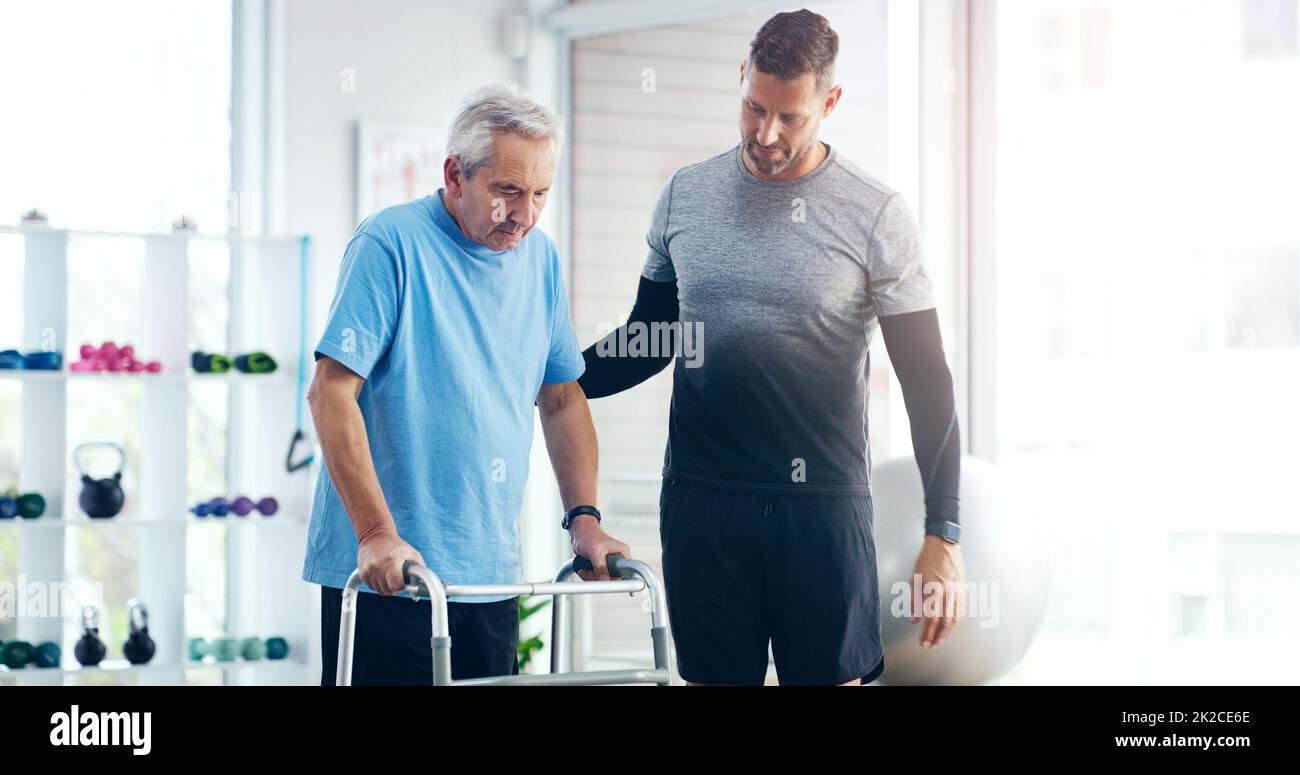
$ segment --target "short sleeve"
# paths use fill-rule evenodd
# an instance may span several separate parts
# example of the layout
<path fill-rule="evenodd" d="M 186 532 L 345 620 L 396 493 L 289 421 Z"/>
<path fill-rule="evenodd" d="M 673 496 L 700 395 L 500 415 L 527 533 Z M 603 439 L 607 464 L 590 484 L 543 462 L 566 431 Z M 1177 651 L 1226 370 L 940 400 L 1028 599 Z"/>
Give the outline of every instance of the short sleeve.
<path fill-rule="evenodd" d="M 545 384 L 565 383 L 577 380 L 585 370 L 585 364 L 572 323 L 569 305 L 558 254 L 551 246 L 551 272 L 553 279 L 553 297 L 550 346 L 543 378 Z"/>
<path fill-rule="evenodd" d="M 675 176 L 664 186 L 653 212 L 647 238 L 649 253 L 641 276 L 655 282 L 675 282 L 677 278 L 667 243 L 667 233 Z"/>
<path fill-rule="evenodd" d="M 337 361 L 364 379 L 368 379 L 373 368 L 388 352 L 398 327 L 403 284 L 401 266 L 395 254 L 376 237 L 366 232 L 358 232 L 348 244 L 341 265 L 335 295 L 330 308 L 324 332 L 315 349 L 316 357 L 327 356 Z"/>
<path fill-rule="evenodd" d="M 878 215 L 869 239 L 868 273 L 871 295 L 878 316 L 896 315 L 936 307 L 931 279 L 924 261 L 922 244 L 919 227 L 901 195 L 894 193 L 887 201 Z"/>

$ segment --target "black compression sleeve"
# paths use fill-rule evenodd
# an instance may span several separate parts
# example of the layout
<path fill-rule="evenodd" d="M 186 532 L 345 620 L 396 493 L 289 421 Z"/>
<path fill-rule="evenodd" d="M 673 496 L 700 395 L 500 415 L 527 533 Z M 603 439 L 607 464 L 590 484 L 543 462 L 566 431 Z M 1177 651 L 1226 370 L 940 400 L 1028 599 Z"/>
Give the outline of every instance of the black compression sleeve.
<path fill-rule="evenodd" d="M 653 357 L 626 353 L 618 344 L 628 342 L 629 327 L 639 323 L 647 327 L 654 323 L 665 324 L 677 321 L 679 314 L 676 282 L 655 282 L 641 276 L 635 301 L 627 323 L 584 351 L 585 371 L 578 381 L 588 399 L 603 397 L 620 392 L 643 382 L 664 369 L 671 361 L 677 347 L 677 332 L 673 332 L 671 338 L 672 348 L 665 353 L 659 350 Z M 635 326 L 630 334 L 637 334 Z"/>
<path fill-rule="evenodd" d="M 956 413 L 952 378 L 944 356 L 936 309 L 930 309 L 898 315 L 884 316 L 879 319 L 889 356 L 899 380 L 910 423 L 914 452 L 924 487 L 927 522 L 948 521 L 959 522 L 960 437 Z"/>

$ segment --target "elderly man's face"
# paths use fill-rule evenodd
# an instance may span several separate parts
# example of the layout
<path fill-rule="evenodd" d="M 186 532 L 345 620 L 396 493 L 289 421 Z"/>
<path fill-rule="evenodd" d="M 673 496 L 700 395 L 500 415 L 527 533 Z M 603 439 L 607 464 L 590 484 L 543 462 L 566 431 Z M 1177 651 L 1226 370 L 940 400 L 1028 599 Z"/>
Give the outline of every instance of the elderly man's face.
<path fill-rule="evenodd" d="M 556 161 L 552 140 L 548 138 L 530 138 L 509 134 L 496 134 L 494 138 L 494 164 L 479 168 L 469 180 L 461 174 L 455 159 L 449 159 L 446 168 L 447 193 L 455 200 L 454 212 L 462 229 L 471 239 L 496 251 L 502 251 L 515 247 L 536 223 L 547 200 L 554 176 Z"/>

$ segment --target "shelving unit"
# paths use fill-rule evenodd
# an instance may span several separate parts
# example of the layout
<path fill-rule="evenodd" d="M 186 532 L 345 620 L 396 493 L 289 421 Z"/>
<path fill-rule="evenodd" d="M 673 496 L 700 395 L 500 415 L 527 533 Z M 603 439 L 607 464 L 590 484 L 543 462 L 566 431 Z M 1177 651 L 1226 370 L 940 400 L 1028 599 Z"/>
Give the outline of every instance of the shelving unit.
<path fill-rule="evenodd" d="M 50 518 L 46 515 L 34 520 L 26 520 L 19 518 L 0 521 L 0 529 L 66 529 L 70 528 L 105 529 L 158 526 L 171 528 L 208 526 L 215 527 L 227 526 L 238 529 L 265 530 L 280 527 L 288 529 L 300 529 L 308 523 L 306 519 L 293 518 L 277 519 L 228 517 L 224 518 L 199 518 L 188 515 L 180 520 L 164 517 L 132 517 L 105 519 L 92 519 L 81 516 L 60 518 Z"/>
<path fill-rule="evenodd" d="M 228 382 L 258 384 L 286 384 L 293 381 L 278 370 L 270 375 L 258 375 L 235 372 L 220 374 L 170 374 L 112 373 L 108 372 L 94 373 L 82 373 L 63 371 L 17 370 L 0 370 L 0 379 L 36 382 L 80 381 L 100 381 L 106 383 L 148 383 L 152 382 L 171 383 L 215 383 Z"/>
<path fill-rule="evenodd" d="M 0 676 L 52 678 L 56 677 L 109 674 L 164 674 L 178 670 L 216 670 L 231 671 L 264 669 L 301 670 L 308 666 L 305 659 L 263 660 L 236 660 L 227 662 L 186 660 L 177 664 L 161 664 L 156 659 L 145 665 L 132 665 L 127 660 L 106 660 L 99 665 L 92 667 L 77 666 L 48 669 L 29 666 L 14 671 L 0 665 Z"/>
<path fill-rule="evenodd" d="M 318 589 L 299 579 L 316 466 L 289 475 L 283 463 L 295 421 L 300 330 L 305 238 L 256 238 L 189 233 L 149 234 L 0 227 L 0 233 L 21 234 L 24 244 L 22 352 L 36 351 L 52 337 L 64 355 L 64 372 L 0 371 L 0 379 L 22 383 L 19 490 L 41 492 L 47 500 L 46 514 L 37 519 L 5 521 L 0 530 L 19 530 L 18 570 L 26 583 L 64 581 L 67 544 L 76 529 L 137 531 L 138 595 L 146 604 L 157 653 L 149 665 L 86 670 L 72 656 L 80 625 L 71 611 L 60 617 L 18 617 L 17 638 L 35 643 L 51 640 L 62 645 L 62 669 L 2 671 L 0 677 L 23 683 L 75 682 L 78 676 L 106 672 L 132 673 L 140 683 L 181 684 L 192 669 L 222 669 L 229 683 L 258 683 L 261 671 L 276 670 L 275 682 L 316 683 L 308 667 L 318 663 Z M 163 363 L 159 374 L 90 374 L 65 371 L 79 344 L 68 340 L 68 245 L 74 241 L 124 238 L 144 241 L 143 281 L 139 293 L 142 324 L 137 350 Z M 141 390 L 137 486 L 127 497 L 139 515 L 93 521 L 81 514 L 70 482 L 71 452 L 82 439 L 68 439 L 69 384 L 140 384 Z M 192 244 L 213 239 L 229 244 L 230 261 L 228 346 L 232 354 L 260 350 L 272 353 L 280 367 L 271 375 L 194 375 L 189 368 L 189 262 Z M 225 468 L 228 494 L 275 495 L 281 507 L 276 515 L 200 519 L 189 513 L 186 481 L 188 406 L 193 385 L 228 385 L 229 404 Z M 226 633 L 190 632 L 186 626 L 186 546 L 190 530 L 214 529 L 226 524 Z M 184 661 L 186 640 L 190 636 L 283 636 L 291 643 L 289 660 L 207 664 Z"/>

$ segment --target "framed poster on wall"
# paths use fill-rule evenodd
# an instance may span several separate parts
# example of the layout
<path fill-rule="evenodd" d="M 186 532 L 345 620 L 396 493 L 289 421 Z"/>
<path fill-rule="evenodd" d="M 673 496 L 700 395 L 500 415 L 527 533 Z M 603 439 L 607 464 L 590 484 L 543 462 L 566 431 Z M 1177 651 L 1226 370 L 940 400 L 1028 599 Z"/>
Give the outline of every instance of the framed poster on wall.
<path fill-rule="evenodd" d="M 441 136 L 433 130 L 425 127 L 362 120 L 357 126 L 357 152 L 356 222 L 386 207 L 415 199 L 436 191 L 442 184 L 443 149 Z"/>

